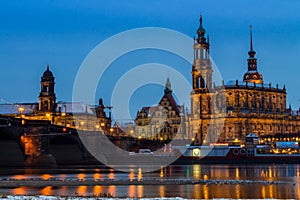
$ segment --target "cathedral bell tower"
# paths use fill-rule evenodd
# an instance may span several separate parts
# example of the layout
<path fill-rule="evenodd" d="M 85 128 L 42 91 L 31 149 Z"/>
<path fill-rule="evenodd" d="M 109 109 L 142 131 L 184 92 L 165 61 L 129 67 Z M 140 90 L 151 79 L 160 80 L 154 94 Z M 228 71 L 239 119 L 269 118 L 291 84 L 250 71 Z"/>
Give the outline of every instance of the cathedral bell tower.
<path fill-rule="evenodd" d="M 212 86 L 212 67 L 209 54 L 209 50 L 210 46 L 209 42 L 209 38 L 206 38 L 205 35 L 206 31 L 203 27 L 202 20 L 202 16 L 200 16 L 200 25 L 197 31 L 198 37 L 196 40 L 194 37 L 194 63 L 192 68 L 193 90 L 201 90 L 206 89 L 210 90 Z"/>
<path fill-rule="evenodd" d="M 246 82 L 254 83 L 259 84 L 263 84 L 263 78 L 262 74 L 257 71 L 257 60 L 255 57 L 256 53 L 253 49 L 252 32 L 252 25 L 250 25 L 250 51 L 248 52 L 249 58 L 247 59 L 248 65 L 248 70 L 244 75 L 243 81 Z"/>
<path fill-rule="evenodd" d="M 54 112 L 55 110 L 56 97 L 54 91 L 54 85 L 55 85 L 53 73 L 51 72 L 48 65 L 46 70 L 41 78 L 41 91 L 39 97 L 39 105 L 38 110 L 44 112 Z"/>

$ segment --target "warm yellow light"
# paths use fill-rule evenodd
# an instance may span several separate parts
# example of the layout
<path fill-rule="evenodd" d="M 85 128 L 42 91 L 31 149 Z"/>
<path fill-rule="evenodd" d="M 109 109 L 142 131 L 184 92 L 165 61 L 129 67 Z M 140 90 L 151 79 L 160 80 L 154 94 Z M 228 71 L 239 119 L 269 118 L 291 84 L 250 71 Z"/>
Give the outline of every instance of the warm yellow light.
<path fill-rule="evenodd" d="M 135 132 L 132 130 L 130 130 L 130 133 L 133 134 Z"/>
<path fill-rule="evenodd" d="M 80 125 L 84 125 L 84 121 L 82 121 L 81 120 Z"/>
<path fill-rule="evenodd" d="M 195 157 L 200 156 L 200 149 L 193 149 L 192 153 L 194 157 L 195 156 L 197 156 Z"/>
<path fill-rule="evenodd" d="M 101 127 L 98 125 L 96 125 L 95 128 L 98 129 Z"/>
<path fill-rule="evenodd" d="M 50 117 L 50 114 L 48 113 L 45 115 L 48 117 Z"/>
<path fill-rule="evenodd" d="M 106 124 L 102 122 L 100 125 L 102 126 L 100 127 L 104 127 L 105 125 Z"/>
<path fill-rule="evenodd" d="M 24 110 L 24 108 L 23 107 L 19 107 L 19 112 L 23 112 Z"/>
<path fill-rule="evenodd" d="M 161 142 L 163 139 L 161 136 L 160 138 Z"/>
<path fill-rule="evenodd" d="M 140 136 L 138 136 L 139 141 L 142 137 Z"/>
<path fill-rule="evenodd" d="M 192 141 L 194 142 L 195 140 L 193 137 Z"/>
<path fill-rule="evenodd" d="M 66 116 L 66 113 L 63 113 L 60 115 L 65 116 Z"/>
<path fill-rule="evenodd" d="M 112 128 L 110 128 L 110 132 L 113 132 L 115 130 Z"/>

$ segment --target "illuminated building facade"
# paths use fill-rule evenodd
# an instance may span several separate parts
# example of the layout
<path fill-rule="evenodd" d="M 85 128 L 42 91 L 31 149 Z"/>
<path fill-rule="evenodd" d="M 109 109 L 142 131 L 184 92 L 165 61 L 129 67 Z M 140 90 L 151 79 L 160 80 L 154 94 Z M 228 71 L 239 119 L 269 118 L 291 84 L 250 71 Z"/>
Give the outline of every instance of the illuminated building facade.
<path fill-rule="evenodd" d="M 210 46 L 209 41 L 206 37 L 202 22 L 202 15 L 200 18 L 200 25 L 197 31 L 198 37 L 195 41 L 194 48 L 195 57 L 192 72 L 193 88 L 190 95 L 191 103 L 191 112 L 188 116 L 189 120 L 188 132 L 192 133 L 200 143 L 221 142 L 240 139 L 245 139 L 246 135 L 253 132 L 259 136 L 268 136 L 278 134 L 286 135 L 300 132 L 300 118 L 297 111 L 292 111 L 290 107 L 287 109 L 286 100 L 286 90 L 285 86 L 281 88 L 264 83 L 262 74 L 258 72 L 256 54 L 253 48 L 252 35 L 252 27 L 250 27 L 250 49 L 248 53 L 249 57 L 247 61 L 248 65 L 248 70 L 243 77 L 243 81 L 233 81 L 217 86 L 212 83 L 213 72 L 212 65 L 209 55 Z"/>
<path fill-rule="evenodd" d="M 172 94 L 171 83 L 168 77 L 166 84 L 163 96 L 157 106 L 143 107 L 137 114 L 135 121 L 136 126 L 135 129 L 135 135 L 141 138 L 153 139 L 166 140 L 171 140 L 179 131 L 182 135 L 182 130 L 184 130 L 182 127 L 183 116 L 182 111 L 184 107 L 177 104 Z"/>
<path fill-rule="evenodd" d="M 7 104 L 0 104 L 0 111 L 2 115 L 18 117 L 22 117 L 23 119 L 38 120 L 46 120 L 51 121 L 52 124 L 63 126 L 71 128 L 75 128 L 79 130 L 98 131 L 103 131 L 108 134 L 111 126 L 111 118 L 106 116 L 104 109 L 108 107 L 103 105 L 102 99 L 99 100 L 99 105 L 95 106 L 91 106 L 81 102 L 56 102 L 56 97 L 54 88 L 55 82 L 54 83 L 55 78 L 48 65 L 47 68 L 43 74 L 41 78 L 41 89 L 38 103 Z"/>

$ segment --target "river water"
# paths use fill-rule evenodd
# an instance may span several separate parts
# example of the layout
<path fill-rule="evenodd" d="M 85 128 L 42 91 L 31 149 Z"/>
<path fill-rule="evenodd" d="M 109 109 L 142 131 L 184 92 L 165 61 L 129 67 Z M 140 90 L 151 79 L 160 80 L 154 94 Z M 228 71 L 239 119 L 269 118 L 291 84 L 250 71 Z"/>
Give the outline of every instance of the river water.
<path fill-rule="evenodd" d="M 44 187 L 30 187 L 0 188 L 0 195 L 41 195 L 84 196 L 96 196 L 102 194 L 109 194 L 115 197 L 165 197 L 202 198 L 206 199 L 213 198 L 255 198 L 300 199 L 300 165 L 187 165 L 177 166 L 172 165 L 164 167 L 157 171 L 145 173 L 140 169 L 132 168 L 131 172 L 120 172 L 103 167 L 98 167 L 87 169 L 82 168 L 70 169 L 45 170 L 27 169 L 0 169 L 0 178 L 5 179 L 9 178 L 14 179 L 29 179 L 33 181 L 38 178 L 45 179 L 53 178 L 62 180 L 69 179 L 80 179 L 84 180 L 89 179 L 99 179 L 130 180 L 135 179 L 139 180 L 148 179 L 179 179 L 183 180 L 187 179 L 202 180 L 222 180 L 224 184 L 211 184 L 205 185 L 201 184 L 191 185 L 121 185 L 102 186 L 100 185 L 90 186 L 72 186 L 54 187 L 50 186 Z M 233 182 L 243 180 L 246 182 L 241 183 Z M 225 181 L 230 179 L 230 183 Z"/>

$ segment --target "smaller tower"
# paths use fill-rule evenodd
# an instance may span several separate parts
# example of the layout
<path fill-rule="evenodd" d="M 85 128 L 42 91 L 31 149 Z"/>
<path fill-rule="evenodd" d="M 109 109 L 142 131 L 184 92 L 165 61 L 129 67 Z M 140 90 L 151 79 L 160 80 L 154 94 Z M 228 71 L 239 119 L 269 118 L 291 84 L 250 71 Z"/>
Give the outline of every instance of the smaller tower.
<path fill-rule="evenodd" d="M 198 37 L 194 39 L 194 62 L 192 68 L 193 90 L 206 89 L 211 89 L 212 85 L 212 67 L 209 54 L 210 45 L 209 43 L 209 39 L 206 38 L 205 33 L 206 35 L 206 30 L 204 29 L 203 24 L 202 16 L 200 16 L 200 24 L 198 30 L 197 28 L 197 33 Z"/>
<path fill-rule="evenodd" d="M 259 84 L 263 84 L 263 78 L 262 74 L 257 71 L 257 60 L 255 57 L 256 53 L 253 49 L 252 32 L 252 25 L 250 25 L 250 51 L 248 52 L 249 58 L 247 59 L 248 65 L 248 71 L 244 74 L 244 78 L 243 81 L 245 82 L 249 82 Z"/>
<path fill-rule="evenodd" d="M 56 96 L 54 92 L 54 85 L 55 85 L 53 73 L 50 71 L 49 66 L 48 64 L 46 70 L 41 78 L 41 89 L 39 97 L 39 105 L 38 110 L 44 112 L 54 112 L 55 110 Z"/>

